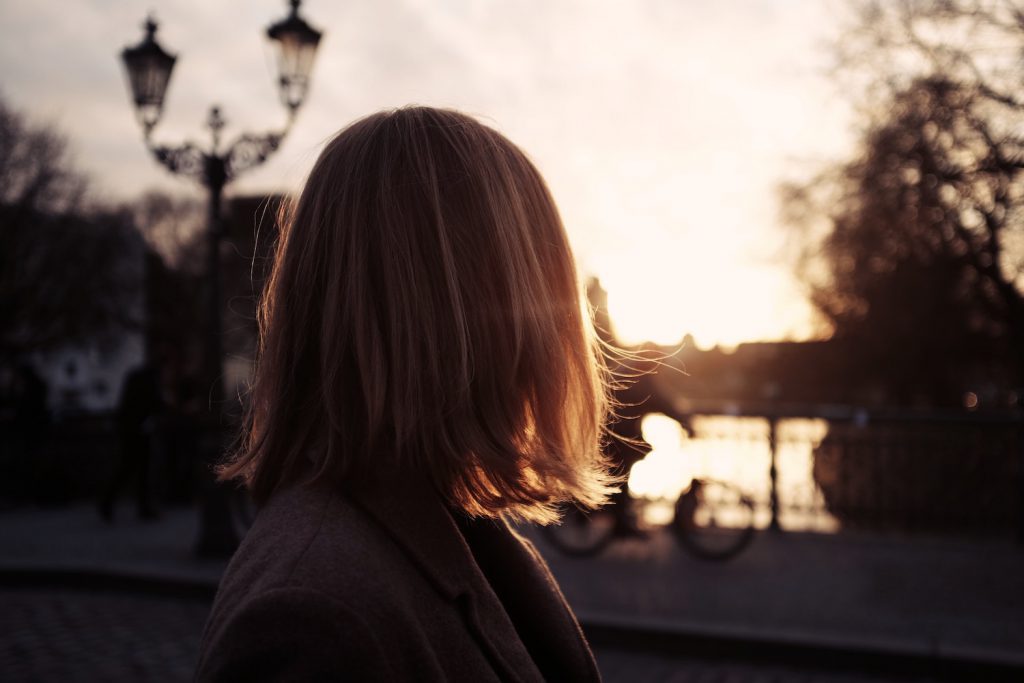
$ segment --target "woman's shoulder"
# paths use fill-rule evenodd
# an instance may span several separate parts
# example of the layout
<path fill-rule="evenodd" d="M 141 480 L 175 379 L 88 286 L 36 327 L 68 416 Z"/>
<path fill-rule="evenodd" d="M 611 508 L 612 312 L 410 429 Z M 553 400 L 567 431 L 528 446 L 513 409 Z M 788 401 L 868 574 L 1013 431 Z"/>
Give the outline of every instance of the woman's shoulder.
<path fill-rule="evenodd" d="M 295 486 L 274 495 L 262 509 L 223 575 L 204 633 L 204 643 L 224 641 L 233 625 L 261 617 L 274 631 L 279 626 L 287 628 L 288 615 L 303 613 L 310 604 L 339 623 L 352 623 L 351 614 L 400 612 L 411 578 L 401 554 L 367 515 L 344 494 L 321 487 Z"/>
<path fill-rule="evenodd" d="M 372 587 L 379 570 L 359 563 L 375 563 L 384 550 L 362 514 L 342 496 L 315 488 L 296 487 L 276 495 L 261 510 L 222 578 L 202 639 L 196 680 L 325 680 L 338 678 L 342 672 L 354 680 L 400 680 L 390 671 L 381 627 L 366 620 L 365 600 L 381 599 L 382 593 Z"/>
<path fill-rule="evenodd" d="M 358 575 L 362 581 L 360 590 L 365 591 L 367 580 L 395 567 L 394 552 L 387 538 L 348 496 L 331 488 L 320 486 L 293 486 L 273 496 L 264 507 L 233 558 L 222 580 L 220 593 L 229 593 L 240 587 L 248 595 L 286 587 L 306 589 L 331 595 L 339 599 L 356 584 L 345 580 L 346 575 Z"/>

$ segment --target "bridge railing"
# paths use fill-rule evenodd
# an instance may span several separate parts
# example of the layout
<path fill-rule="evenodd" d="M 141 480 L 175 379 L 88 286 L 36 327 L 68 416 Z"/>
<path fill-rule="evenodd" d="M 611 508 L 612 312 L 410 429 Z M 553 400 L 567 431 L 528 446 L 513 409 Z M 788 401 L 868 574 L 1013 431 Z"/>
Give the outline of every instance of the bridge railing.
<path fill-rule="evenodd" d="M 656 498 L 659 494 L 644 490 L 644 479 L 679 477 L 682 487 L 693 475 L 725 480 L 747 491 L 756 502 L 758 526 L 787 530 L 834 531 L 844 529 L 1024 536 L 1024 421 L 1019 413 L 976 414 L 906 411 L 870 411 L 831 406 L 810 407 L 738 406 L 731 404 L 687 405 L 692 431 L 674 451 L 657 443 L 649 459 L 661 461 L 662 470 L 653 473 L 654 461 L 640 467 L 631 479 L 641 496 Z"/>

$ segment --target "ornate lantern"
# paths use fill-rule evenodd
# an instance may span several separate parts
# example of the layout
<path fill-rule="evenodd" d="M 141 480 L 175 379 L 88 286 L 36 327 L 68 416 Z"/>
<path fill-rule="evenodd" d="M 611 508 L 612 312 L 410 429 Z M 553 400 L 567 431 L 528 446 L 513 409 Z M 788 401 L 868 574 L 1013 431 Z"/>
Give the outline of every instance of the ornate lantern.
<path fill-rule="evenodd" d="M 150 17 L 144 25 L 146 36 L 137 46 L 124 48 L 121 55 L 127 73 L 129 85 L 139 121 L 147 137 L 160 118 L 165 96 L 176 58 L 165 51 L 154 39 L 158 24 Z"/>
<path fill-rule="evenodd" d="M 270 40 L 276 43 L 280 94 L 282 103 L 293 113 L 302 105 L 308 90 L 311 70 L 318 45 L 321 38 L 321 32 L 314 29 L 298 15 L 300 0 L 291 0 L 291 11 L 286 18 L 270 26 L 266 31 Z"/>

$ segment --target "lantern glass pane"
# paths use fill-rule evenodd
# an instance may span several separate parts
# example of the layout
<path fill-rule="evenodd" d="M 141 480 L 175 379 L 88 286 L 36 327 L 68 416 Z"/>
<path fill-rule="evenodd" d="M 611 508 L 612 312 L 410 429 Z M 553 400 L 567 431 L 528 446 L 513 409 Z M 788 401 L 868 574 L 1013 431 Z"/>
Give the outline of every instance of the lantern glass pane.
<path fill-rule="evenodd" d="M 133 93 L 136 104 L 140 106 L 149 104 L 158 106 L 162 104 L 169 81 L 170 71 L 158 60 L 150 58 L 142 58 L 130 67 L 130 76 Z"/>
<path fill-rule="evenodd" d="M 279 82 L 282 102 L 290 108 L 294 109 L 301 105 L 308 88 L 309 78 L 317 48 L 317 43 L 301 39 L 299 35 L 292 33 L 285 33 L 276 40 L 278 51 Z"/>

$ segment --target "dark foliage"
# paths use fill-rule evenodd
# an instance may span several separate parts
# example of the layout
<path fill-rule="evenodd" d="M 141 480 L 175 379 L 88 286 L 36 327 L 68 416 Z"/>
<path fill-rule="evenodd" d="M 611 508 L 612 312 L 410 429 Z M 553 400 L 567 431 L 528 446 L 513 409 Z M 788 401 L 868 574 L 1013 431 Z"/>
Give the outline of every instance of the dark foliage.
<path fill-rule="evenodd" d="M 1024 273 L 1024 185 L 1024 140 L 1015 132 L 1024 120 L 1024 107 L 1000 93 L 998 73 L 988 73 L 946 36 L 929 43 L 919 35 L 945 36 L 941 28 L 980 26 L 1005 21 L 1003 16 L 985 12 L 981 4 L 912 2 L 887 4 L 853 3 L 862 10 L 859 26 L 844 45 L 845 68 L 873 80 L 859 156 L 827 171 L 807 185 L 786 187 L 784 197 L 791 218 L 808 230 L 800 270 L 813 302 L 831 325 L 836 338 L 849 343 L 848 374 L 886 384 L 890 402 L 956 406 L 968 390 L 987 394 L 994 405 L 1005 405 L 1024 382 L 1024 297 L 1021 286 Z M 1016 36 L 1018 46 L 1024 45 L 1024 22 L 1014 30 L 1000 23 L 998 28 Z M 826 224 L 824 236 L 814 240 L 812 226 Z"/>
<path fill-rule="evenodd" d="M 11 359 L 31 350 L 42 350 L 71 341 L 108 339 L 122 330 L 140 325 L 142 308 L 136 297 L 141 272 L 139 261 L 124 257 L 126 252 L 141 254 L 142 248 L 129 213 L 86 205 L 86 181 L 72 168 L 65 140 L 50 126 L 32 124 L 0 99 L 0 355 Z"/>

